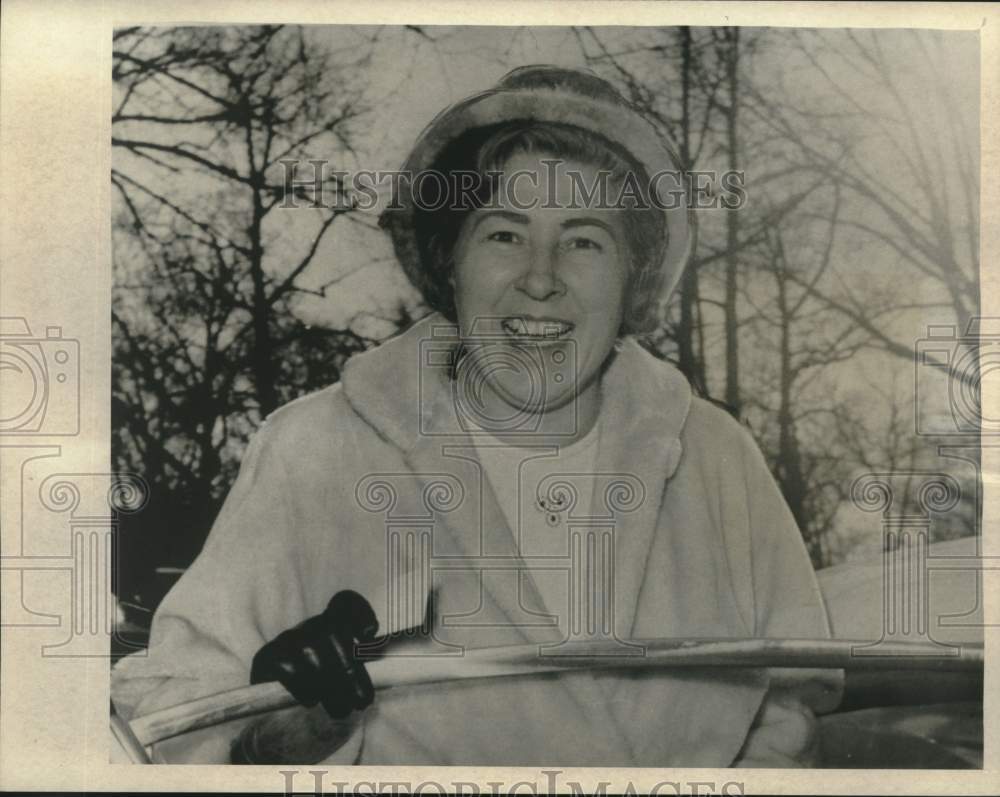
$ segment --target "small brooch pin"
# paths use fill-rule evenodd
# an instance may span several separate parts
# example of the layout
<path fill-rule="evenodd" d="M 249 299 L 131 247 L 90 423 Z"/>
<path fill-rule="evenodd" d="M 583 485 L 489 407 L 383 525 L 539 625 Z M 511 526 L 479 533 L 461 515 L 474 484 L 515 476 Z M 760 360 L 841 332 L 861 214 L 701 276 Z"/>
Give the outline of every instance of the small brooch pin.
<path fill-rule="evenodd" d="M 554 527 L 560 523 L 560 514 L 564 512 L 566 507 L 567 501 L 564 495 L 558 495 L 552 498 L 538 497 L 535 503 L 535 510 L 546 514 L 546 521 L 549 525 Z"/>

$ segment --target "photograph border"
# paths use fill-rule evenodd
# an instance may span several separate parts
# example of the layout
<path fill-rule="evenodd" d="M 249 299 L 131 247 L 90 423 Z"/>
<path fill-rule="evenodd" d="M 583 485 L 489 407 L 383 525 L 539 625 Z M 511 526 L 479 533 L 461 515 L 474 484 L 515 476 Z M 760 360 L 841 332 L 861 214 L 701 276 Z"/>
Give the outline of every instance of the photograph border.
<path fill-rule="evenodd" d="M 77 403 L 70 402 L 53 436 L 0 439 L 3 448 L 22 447 L 0 479 L 6 535 L 22 535 L 36 519 L 23 512 L 22 496 L 43 486 L 21 481 L 27 460 L 58 457 L 58 472 L 90 484 L 70 510 L 90 519 L 95 534 L 113 528 L 115 514 L 108 511 L 106 481 L 114 476 L 110 458 L 111 250 L 111 34 L 124 25 L 247 24 L 282 21 L 315 24 L 563 25 L 571 22 L 599 26 L 739 25 L 757 27 L 920 27 L 979 31 L 981 44 L 981 176 L 1000 174 L 1000 8 L 986 4 L 910 3 L 830 4 L 747 2 L 600 2 L 504 0 L 487 5 L 453 2 L 270 2 L 218 0 L 212 3 L 111 0 L 95 4 L 53 0 L 7 0 L 0 29 L 0 255 L 3 270 L 0 316 L 25 318 L 35 338 L 67 339 L 78 353 Z M 434 767 L 132 766 L 108 763 L 109 637 L 98 628 L 87 647 L 61 646 L 67 617 L 100 625 L 108 620 L 99 610 L 72 604 L 71 595 L 112 595 L 104 573 L 76 585 L 73 556 L 85 556 L 89 540 L 81 539 L 78 552 L 40 557 L 32 565 L 53 592 L 31 596 L 45 610 L 31 626 L 5 629 L 0 639 L 4 687 L 0 693 L 0 789 L 248 791 L 282 792 L 292 779 L 297 789 L 314 792 L 313 771 L 323 770 L 323 791 L 368 790 L 371 784 L 442 784 L 447 788 L 478 783 L 482 793 L 522 793 L 605 789 L 612 792 L 707 793 L 988 794 L 995 790 L 1000 763 L 997 744 L 1000 710 L 995 661 L 1000 650 L 1000 573 L 983 571 L 985 611 L 984 769 L 978 771 L 892 770 L 817 770 Z M 1000 269 L 993 267 L 1000 249 L 1000 182 L 981 178 L 981 315 L 1000 317 Z M 1000 444 L 982 443 L 983 530 L 993 528 L 1000 519 Z M 39 550 L 62 551 L 66 544 L 66 516 L 53 513 L 31 531 Z M 20 608 L 22 570 L 3 570 L 4 613 Z M 117 497 L 119 511 L 134 511 L 144 498 L 142 484 L 132 482 L 134 491 Z M 983 382 L 983 409 L 1000 407 L 996 380 Z M 982 555 L 1000 557 L 1000 534 L 982 534 Z M 67 500 L 47 485 L 52 502 Z"/>

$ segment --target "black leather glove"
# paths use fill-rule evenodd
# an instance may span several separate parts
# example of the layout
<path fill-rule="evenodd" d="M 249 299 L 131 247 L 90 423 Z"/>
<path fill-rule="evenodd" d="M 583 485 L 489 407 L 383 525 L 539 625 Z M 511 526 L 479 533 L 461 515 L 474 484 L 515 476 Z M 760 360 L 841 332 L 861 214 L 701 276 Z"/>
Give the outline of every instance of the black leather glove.
<path fill-rule="evenodd" d="M 344 719 L 354 710 L 364 709 L 374 701 L 374 688 L 363 663 L 356 660 L 354 654 L 355 643 L 373 640 L 378 628 L 378 622 L 368 601 L 357 592 L 346 590 L 335 594 L 322 614 L 311 617 L 300 624 L 283 632 L 262 647 L 254 657 L 251 669 L 251 684 L 278 680 L 303 705 L 311 707 L 320 702 L 333 719 Z"/>

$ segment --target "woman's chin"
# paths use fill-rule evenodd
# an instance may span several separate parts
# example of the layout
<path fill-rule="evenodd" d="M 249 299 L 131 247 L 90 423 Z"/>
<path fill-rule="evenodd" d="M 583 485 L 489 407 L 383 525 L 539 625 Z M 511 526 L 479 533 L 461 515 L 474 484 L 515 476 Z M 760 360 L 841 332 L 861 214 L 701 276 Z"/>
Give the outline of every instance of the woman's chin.
<path fill-rule="evenodd" d="M 539 390 L 537 386 L 527 389 L 517 385 L 509 385 L 498 381 L 491 385 L 492 391 L 499 405 L 498 410 L 495 414 L 498 420 L 502 418 L 551 415 L 559 411 L 570 410 L 559 414 L 572 415 L 571 408 L 577 396 L 574 384 L 546 386 L 544 390 Z"/>

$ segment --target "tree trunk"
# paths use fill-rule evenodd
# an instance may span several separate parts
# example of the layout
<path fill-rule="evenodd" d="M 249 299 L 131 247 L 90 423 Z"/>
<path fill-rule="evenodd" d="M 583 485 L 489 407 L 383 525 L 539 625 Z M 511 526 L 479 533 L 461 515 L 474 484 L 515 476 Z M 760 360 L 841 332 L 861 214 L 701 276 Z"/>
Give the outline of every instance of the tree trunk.
<path fill-rule="evenodd" d="M 791 354 L 792 327 L 795 319 L 788 302 L 784 255 L 779 243 L 779 248 L 775 255 L 774 271 L 777 290 L 777 298 L 780 321 L 780 372 L 779 405 L 777 417 L 779 434 L 778 449 L 777 477 L 786 502 L 804 538 L 814 566 L 818 568 L 826 564 L 821 539 L 810 531 L 807 500 L 809 488 L 803 469 L 793 405 L 793 391 L 796 373 Z"/>
<path fill-rule="evenodd" d="M 254 328 L 253 369 L 260 414 L 262 419 L 277 407 L 277 397 L 270 330 L 270 320 L 271 310 L 266 291 L 265 275 L 263 265 L 262 222 L 264 211 L 260 185 L 264 176 L 254 173 L 252 220 L 248 230 L 250 247 L 250 267 L 253 283 L 253 324 Z"/>
<path fill-rule="evenodd" d="M 737 297 L 739 216 L 738 211 L 729 211 L 726 216 L 727 224 L 727 249 L 725 279 L 724 315 L 725 321 L 726 363 L 725 402 L 738 416 L 741 406 L 739 376 L 739 355 L 738 324 L 736 302 Z M 728 91 L 729 99 L 726 116 L 727 142 L 729 157 L 728 169 L 738 169 L 739 159 L 737 131 L 739 102 L 739 28 L 730 28 L 730 42 L 728 62 Z"/>
<path fill-rule="evenodd" d="M 678 358 L 680 369 L 699 390 L 705 391 L 704 364 L 697 355 L 694 338 L 699 334 L 697 314 L 697 306 L 699 299 L 698 275 L 695 260 L 691 260 L 683 276 L 680 287 L 680 317 L 677 332 Z M 679 30 L 681 57 L 681 80 L 682 90 L 681 107 L 680 158 L 683 169 L 691 169 L 691 125 L 690 104 L 692 63 L 691 44 L 691 32 L 689 26 L 682 26 Z"/>

